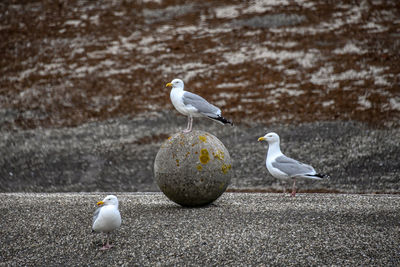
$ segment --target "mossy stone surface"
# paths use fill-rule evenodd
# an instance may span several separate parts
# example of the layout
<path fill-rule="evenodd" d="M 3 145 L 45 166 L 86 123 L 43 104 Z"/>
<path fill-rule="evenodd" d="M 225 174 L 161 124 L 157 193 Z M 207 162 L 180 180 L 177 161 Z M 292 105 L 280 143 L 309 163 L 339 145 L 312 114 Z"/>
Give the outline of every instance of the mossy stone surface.
<path fill-rule="evenodd" d="M 213 135 L 204 131 L 193 131 L 189 133 L 178 133 L 168 138 L 162 145 L 156 157 L 154 165 L 154 173 L 156 182 L 162 192 L 171 200 L 183 206 L 202 206 L 211 203 L 224 193 L 230 182 L 232 174 L 232 165 L 230 156 L 228 151 L 221 141 Z"/>

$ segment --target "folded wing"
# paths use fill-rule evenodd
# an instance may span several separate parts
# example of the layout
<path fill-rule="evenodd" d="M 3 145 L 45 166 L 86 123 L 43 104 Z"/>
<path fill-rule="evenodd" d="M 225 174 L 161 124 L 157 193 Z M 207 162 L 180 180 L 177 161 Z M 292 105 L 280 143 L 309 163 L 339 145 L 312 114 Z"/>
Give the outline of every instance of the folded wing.
<path fill-rule="evenodd" d="M 183 103 L 188 106 L 192 106 L 194 108 L 201 114 L 208 117 L 212 118 L 216 118 L 221 115 L 221 110 L 217 107 L 213 105 L 208 102 L 203 98 L 202 97 L 195 94 L 189 92 L 185 92 L 183 95 Z"/>
<path fill-rule="evenodd" d="M 290 177 L 302 177 L 314 179 L 320 179 L 320 178 L 312 176 L 316 174 L 316 173 L 313 167 L 309 165 L 300 162 L 291 158 L 290 158 L 283 155 L 278 157 L 272 162 L 272 166 L 287 174 Z"/>

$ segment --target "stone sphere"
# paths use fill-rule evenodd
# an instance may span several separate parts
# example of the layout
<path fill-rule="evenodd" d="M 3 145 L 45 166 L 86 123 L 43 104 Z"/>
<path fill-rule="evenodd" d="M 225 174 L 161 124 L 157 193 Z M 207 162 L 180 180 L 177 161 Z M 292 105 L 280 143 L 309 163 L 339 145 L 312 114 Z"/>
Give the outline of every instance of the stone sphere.
<path fill-rule="evenodd" d="M 228 151 L 220 140 L 212 134 L 202 131 L 193 131 L 189 133 L 178 133 L 168 138 L 162 145 L 155 159 L 154 170 L 155 179 L 161 191 L 171 200 L 183 206 L 202 206 L 211 203 L 224 193 L 231 180 L 232 173 L 230 156 Z"/>

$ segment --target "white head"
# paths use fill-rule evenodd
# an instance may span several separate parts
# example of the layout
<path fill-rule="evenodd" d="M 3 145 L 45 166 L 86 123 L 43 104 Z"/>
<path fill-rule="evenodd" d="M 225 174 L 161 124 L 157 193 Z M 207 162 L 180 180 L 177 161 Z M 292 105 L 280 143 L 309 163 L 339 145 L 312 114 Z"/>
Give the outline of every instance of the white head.
<path fill-rule="evenodd" d="M 184 88 L 184 84 L 182 80 L 180 79 L 175 79 L 173 80 L 169 83 L 166 84 L 166 88 L 167 87 L 171 86 L 172 88 L 176 88 L 183 89 Z"/>
<path fill-rule="evenodd" d="M 108 205 L 113 205 L 117 207 L 118 207 L 118 200 L 116 196 L 112 195 L 110 195 L 106 196 L 102 201 L 97 202 L 98 207 L 99 206 Z"/>
<path fill-rule="evenodd" d="M 269 145 L 276 143 L 278 143 L 279 145 L 280 139 L 278 135 L 279 134 L 277 134 L 273 132 L 272 132 L 270 133 L 269 133 L 264 136 L 259 138 L 258 141 L 267 141 Z"/>

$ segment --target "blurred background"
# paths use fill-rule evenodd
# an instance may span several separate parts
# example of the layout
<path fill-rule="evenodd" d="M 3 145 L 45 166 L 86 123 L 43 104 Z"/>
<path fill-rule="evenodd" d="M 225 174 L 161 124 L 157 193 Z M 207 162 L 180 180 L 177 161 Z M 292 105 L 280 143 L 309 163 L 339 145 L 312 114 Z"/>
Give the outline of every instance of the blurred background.
<path fill-rule="evenodd" d="M 290 186 L 271 177 L 265 167 L 266 144 L 257 143 L 257 138 L 273 130 L 281 136 L 281 148 L 285 154 L 313 165 L 317 170 L 329 173 L 332 178 L 325 182 L 305 181 L 298 183 L 300 192 L 400 193 L 400 2 L 377 0 L 351 1 L 299 0 L 219 1 L 146 0 L 100 1 L 5 1 L 0 2 L 0 192 L 137 191 L 159 191 L 153 180 L 154 159 L 163 140 L 186 127 L 186 118 L 174 110 L 165 84 L 175 78 L 182 78 L 187 90 L 197 93 L 222 109 L 224 117 L 234 121 L 236 127 L 225 127 L 207 120 L 195 119 L 194 128 L 208 131 L 218 137 L 232 154 L 234 175 L 229 191 L 274 192 Z"/>

